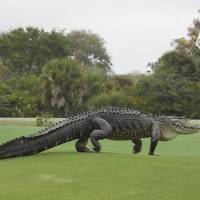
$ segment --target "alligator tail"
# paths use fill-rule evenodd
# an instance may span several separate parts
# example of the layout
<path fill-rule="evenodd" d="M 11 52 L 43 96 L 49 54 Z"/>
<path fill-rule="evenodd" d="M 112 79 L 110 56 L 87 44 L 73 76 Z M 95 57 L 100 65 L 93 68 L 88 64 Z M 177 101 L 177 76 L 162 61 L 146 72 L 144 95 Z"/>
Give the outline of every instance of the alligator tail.
<path fill-rule="evenodd" d="M 0 159 L 7 158 L 24 156 L 28 155 L 32 155 L 57 146 L 61 144 L 75 139 L 75 136 L 66 125 L 62 125 L 64 126 L 57 127 L 52 129 L 46 130 L 39 134 L 31 135 L 26 137 L 24 136 L 17 138 L 0 145 Z"/>

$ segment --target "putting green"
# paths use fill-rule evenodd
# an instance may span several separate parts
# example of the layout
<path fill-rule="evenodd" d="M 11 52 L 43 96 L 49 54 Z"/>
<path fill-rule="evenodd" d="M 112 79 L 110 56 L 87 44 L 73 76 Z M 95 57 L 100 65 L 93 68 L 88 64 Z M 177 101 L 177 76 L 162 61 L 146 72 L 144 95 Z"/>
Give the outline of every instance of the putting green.
<path fill-rule="evenodd" d="M 143 200 L 189 200 L 200 200 L 200 134 L 192 135 L 180 136 L 173 140 L 168 142 L 160 142 L 155 152 L 161 156 L 147 156 L 149 145 L 149 139 L 144 140 L 143 150 L 140 154 L 134 155 L 131 153 L 132 145 L 129 141 L 102 141 L 102 153 L 76 153 L 74 147 L 74 142 L 68 143 L 39 154 L 32 156 L 2 160 L 0 160 L 0 200 L 53 200 L 57 199 L 62 200 L 126 200 L 132 199 Z M 0 143 L 4 142 L 9 139 L 21 135 L 31 134 L 39 128 L 31 126 L 13 126 L 0 126 Z"/>

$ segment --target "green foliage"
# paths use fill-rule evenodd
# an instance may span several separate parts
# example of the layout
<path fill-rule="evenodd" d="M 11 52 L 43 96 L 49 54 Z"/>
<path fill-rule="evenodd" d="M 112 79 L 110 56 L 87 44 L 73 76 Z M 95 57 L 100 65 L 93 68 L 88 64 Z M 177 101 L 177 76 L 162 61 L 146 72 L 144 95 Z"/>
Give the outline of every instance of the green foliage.
<path fill-rule="evenodd" d="M 124 95 L 124 92 L 122 91 L 112 91 L 108 93 L 103 93 L 99 95 L 93 97 L 90 102 L 89 102 L 92 108 L 98 107 L 109 106 L 132 106 L 134 103 L 134 99 L 132 98 L 128 95 Z"/>
<path fill-rule="evenodd" d="M 143 107 L 148 111 L 156 113 L 164 113 L 170 115 L 183 115 L 192 118 L 200 118 L 200 52 L 195 46 L 195 42 L 197 38 L 198 32 L 200 25 L 199 19 L 195 19 L 192 27 L 188 28 L 188 37 L 175 40 L 174 43 L 175 49 L 171 51 L 166 53 L 158 59 L 158 61 L 150 65 L 152 73 L 151 75 L 138 82 L 136 89 L 136 95 L 143 98 Z"/>
<path fill-rule="evenodd" d="M 15 74 L 34 73 L 38 74 L 41 72 L 41 68 L 47 60 L 51 60 L 49 59 L 64 57 L 68 55 L 68 41 L 62 32 L 56 32 L 54 31 L 50 32 L 46 32 L 42 29 L 35 28 L 31 27 L 27 27 L 26 29 L 20 28 L 14 29 L 7 33 L 0 33 L 0 56 L 1 60 L 6 67 L 8 67 L 11 72 Z"/>
<path fill-rule="evenodd" d="M 0 117 L 6 117 L 10 115 L 9 106 L 10 106 L 10 102 L 8 97 L 10 92 L 9 88 L 7 87 L 5 83 L 1 82 L 0 83 Z"/>
<path fill-rule="evenodd" d="M 112 66 L 110 58 L 105 47 L 105 42 L 100 36 L 89 31 L 79 30 L 73 30 L 67 34 L 63 31 L 57 31 L 53 30 L 49 32 L 42 29 L 31 27 L 14 29 L 0 34 L 0 116 L 9 116 L 22 117 L 39 116 L 39 122 L 42 113 L 49 113 L 54 116 L 63 117 L 100 106 L 127 106 L 147 112 L 158 113 L 170 115 L 183 115 L 192 118 L 200 118 L 200 51 L 194 46 L 200 25 L 199 19 L 194 19 L 193 26 L 188 29 L 188 37 L 174 40 L 174 49 L 166 53 L 155 62 L 149 65 L 151 70 L 148 74 L 132 74 L 116 75 L 112 73 L 111 66 Z"/>
<path fill-rule="evenodd" d="M 104 87 L 103 83 L 106 78 L 106 74 L 110 69 L 111 62 L 104 46 L 104 40 L 97 35 L 86 31 L 71 31 L 68 35 L 61 31 L 54 31 L 48 32 L 41 29 L 30 27 L 25 28 L 19 28 L 6 32 L 0 34 L 0 81 L 3 81 L 8 91 L 1 94 L 1 116 L 36 116 L 42 112 L 48 112 L 62 116 L 85 109 L 89 107 L 86 102 L 95 94 L 101 91 Z M 7 111 L 6 104 L 8 108 L 9 112 Z"/>
<path fill-rule="evenodd" d="M 91 98 L 88 103 L 92 108 L 98 107 L 109 106 L 126 106 L 136 108 L 138 108 L 139 99 L 135 94 L 134 96 L 135 85 L 136 87 L 138 80 L 144 75 L 136 74 L 126 74 L 122 75 L 113 75 L 107 78 L 104 83 L 105 89 L 100 92 L 102 93 L 99 93 Z"/>
<path fill-rule="evenodd" d="M 50 106 L 57 108 L 63 114 L 75 112 L 74 108 L 78 108 L 82 105 L 83 95 L 83 94 L 85 90 L 85 82 L 84 75 L 83 77 L 84 72 L 80 64 L 75 60 L 70 59 L 66 60 L 67 59 L 64 59 L 60 60 L 54 60 L 47 63 L 45 67 L 42 75 L 44 80 L 44 90 L 46 98 L 46 102 Z"/>
<path fill-rule="evenodd" d="M 159 77 L 163 76 L 164 75 L 173 76 L 174 79 L 185 79 L 197 82 L 200 81 L 200 58 L 197 57 L 197 58 L 191 55 L 181 51 L 174 50 L 166 53 L 160 58 L 159 59 L 157 63 L 155 63 L 151 66 L 154 73 L 154 76 Z"/>
<path fill-rule="evenodd" d="M 104 41 L 100 36 L 89 31 L 85 31 L 83 30 L 81 31 L 75 30 L 70 32 L 67 36 L 70 46 L 70 55 L 81 62 L 81 64 L 95 68 L 99 68 L 107 72 L 111 71 L 111 63 L 110 58 L 107 53 L 106 49 L 104 45 Z"/>
<path fill-rule="evenodd" d="M 29 74 L 31 75 L 25 75 L 10 79 L 7 83 L 9 86 L 11 91 L 12 91 L 8 97 L 11 103 L 10 108 L 11 110 L 12 108 L 12 116 L 25 117 L 35 116 L 39 114 L 42 111 L 43 107 L 43 102 L 41 87 L 41 80 L 39 76 L 33 75 Z"/>
<path fill-rule="evenodd" d="M 94 94 L 100 92 L 103 86 L 101 84 L 106 74 L 102 73 L 102 77 L 99 73 L 97 76 L 97 71 L 86 68 L 81 65 L 77 60 L 67 59 L 58 60 L 53 60 L 46 64 L 42 76 L 44 89 L 43 90 L 45 94 L 46 100 L 46 105 L 48 105 L 50 109 L 53 108 L 55 112 L 59 115 L 66 116 L 67 114 L 71 114 L 75 112 L 79 112 L 82 110 L 84 110 L 86 101 Z"/>
<path fill-rule="evenodd" d="M 52 117 L 53 119 L 53 115 L 50 113 L 42 113 L 41 115 L 36 117 L 36 126 L 50 126 L 53 122 Z"/>
<path fill-rule="evenodd" d="M 199 112 L 200 108 L 199 106 L 200 98 L 199 93 L 200 95 L 200 90 L 199 85 L 191 81 L 182 79 L 175 79 L 167 74 L 166 73 L 164 78 L 164 76 L 157 78 L 153 77 L 149 77 L 139 81 L 136 87 L 135 94 L 136 95 L 143 99 L 141 107 L 148 112 L 165 114 L 169 115 L 173 115 L 186 116 L 192 118 L 200 118 Z"/>

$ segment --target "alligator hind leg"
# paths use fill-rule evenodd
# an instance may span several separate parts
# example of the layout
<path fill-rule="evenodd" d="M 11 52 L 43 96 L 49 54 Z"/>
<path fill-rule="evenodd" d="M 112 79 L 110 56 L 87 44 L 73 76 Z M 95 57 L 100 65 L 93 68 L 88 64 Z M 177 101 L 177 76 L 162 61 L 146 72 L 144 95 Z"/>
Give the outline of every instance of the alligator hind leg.
<path fill-rule="evenodd" d="M 139 153 L 141 150 L 142 146 L 142 142 L 140 138 L 135 138 L 131 141 L 135 144 L 133 147 L 133 153 Z"/>
<path fill-rule="evenodd" d="M 92 151 L 88 148 L 86 146 L 89 138 L 82 138 L 78 139 L 75 145 L 77 153 L 78 152 L 90 152 Z"/>
<path fill-rule="evenodd" d="M 92 123 L 93 123 L 95 127 L 98 127 L 98 129 L 92 131 L 91 135 L 90 136 L 91 141 L 94 146 L 93 150 L 97 152 L 100 152 L 101 148 L 101 146 L 99 142 L 99 140 L 101 140 L 107 138 L 110 134 L 112 130 L 112 129 L 109 123 L 105 120 L 99 117 L 95 117 L 97 118 L 92 119 Z"/>

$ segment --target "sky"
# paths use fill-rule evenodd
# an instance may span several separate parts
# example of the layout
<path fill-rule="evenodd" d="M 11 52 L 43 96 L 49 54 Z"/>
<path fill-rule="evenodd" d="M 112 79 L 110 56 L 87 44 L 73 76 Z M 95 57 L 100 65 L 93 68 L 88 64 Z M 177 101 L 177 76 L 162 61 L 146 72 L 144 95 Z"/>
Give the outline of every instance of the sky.
<path fill-rule="evenodd" d="M 193 19 L 197 17 L 200 4 L 200 0 L 111 0 L 16 0 L 0 0 L 0 32 L 5 32 L 17 27 L 33 26 L 47 30 L 55 29 L 60 30 L 65 29 L 69 31 L 73 29 L 79 29 L 89 30 L 100 35 L 105 41 L 106 48 L 113 64 L 112 68 L 115 73 L 120 74 L 136 72 L 143 73 L 148 70 L 147 66 L 148 62 L 156 61 L 161 55 L 172 48 L 171 44 L 174 39 L 186 36 L 188 27 L 192 25 Z"/>

